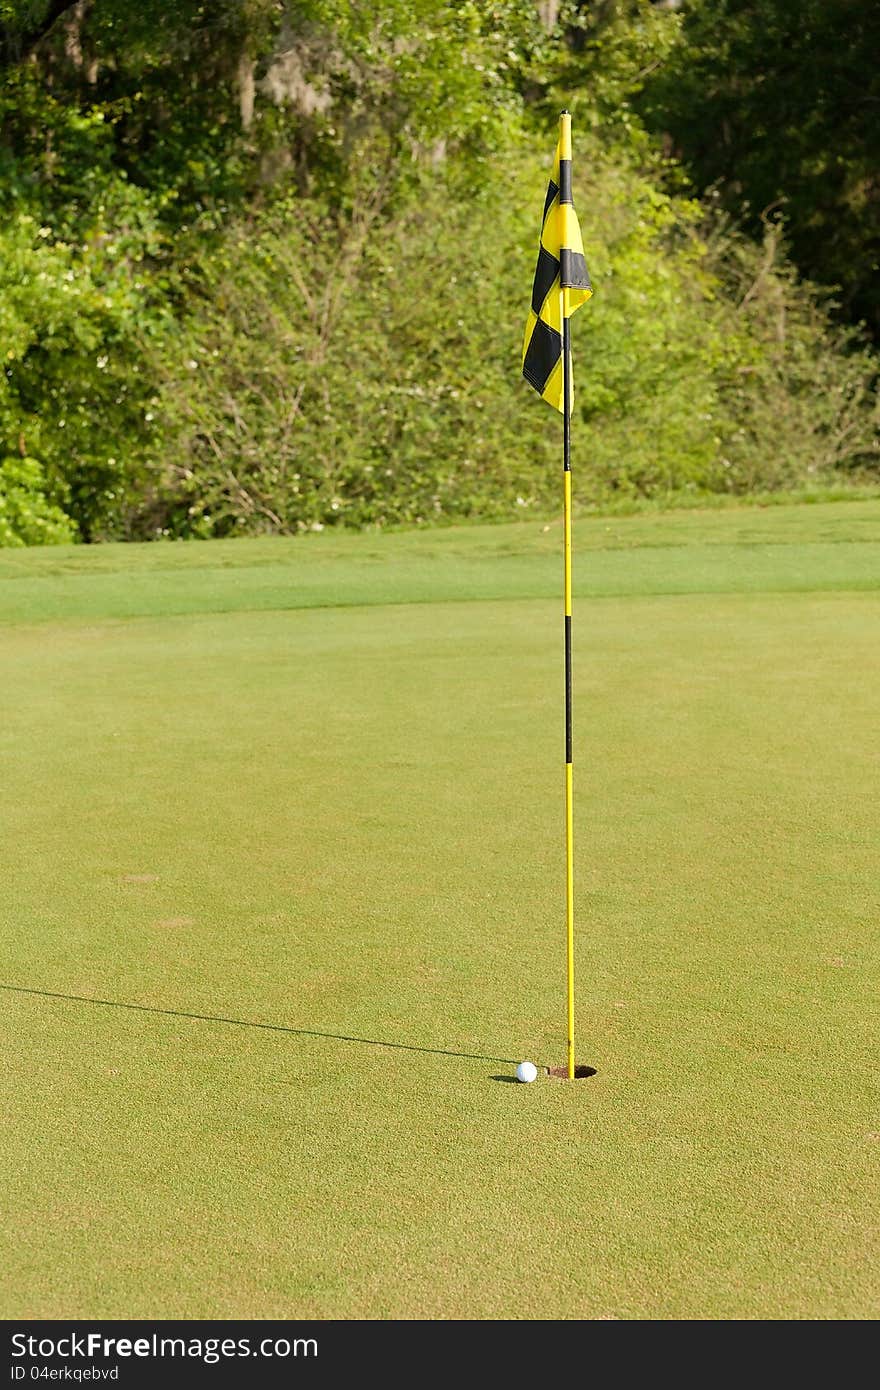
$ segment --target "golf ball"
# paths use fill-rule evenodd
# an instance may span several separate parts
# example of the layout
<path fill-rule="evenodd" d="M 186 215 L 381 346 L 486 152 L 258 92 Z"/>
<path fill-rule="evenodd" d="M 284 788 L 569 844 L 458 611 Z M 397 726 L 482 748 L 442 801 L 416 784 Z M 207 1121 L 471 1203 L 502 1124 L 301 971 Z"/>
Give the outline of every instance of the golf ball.
<path fill-rule="evenodd" d="M 530 1061 L 521 1061 L 516 1068 L 516 1076 L 518 1081 L 525 1083 L 533 1082 L 537 1077 L 538 1074 L 536 1065 Z"/>

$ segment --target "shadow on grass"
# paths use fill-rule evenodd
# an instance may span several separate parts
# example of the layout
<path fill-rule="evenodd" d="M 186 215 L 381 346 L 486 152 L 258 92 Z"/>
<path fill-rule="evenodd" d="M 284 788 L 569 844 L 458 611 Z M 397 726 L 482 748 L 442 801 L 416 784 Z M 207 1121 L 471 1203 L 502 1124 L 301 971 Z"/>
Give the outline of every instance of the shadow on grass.
<path fill-rule="evenodd" d="M 278 1031 L 296 1036 L 321 1038 L 377 1047 L 436 1055 L 508 1064 L 513 1064 L 512 1059 L 402 1043 L 269 1023 L 144 1005 L 0 983 L 0 990 L 46 998 L 146 1013 L 269 1031 Z M 515 1080 L 506 1077 L 498 1079 Z"/>

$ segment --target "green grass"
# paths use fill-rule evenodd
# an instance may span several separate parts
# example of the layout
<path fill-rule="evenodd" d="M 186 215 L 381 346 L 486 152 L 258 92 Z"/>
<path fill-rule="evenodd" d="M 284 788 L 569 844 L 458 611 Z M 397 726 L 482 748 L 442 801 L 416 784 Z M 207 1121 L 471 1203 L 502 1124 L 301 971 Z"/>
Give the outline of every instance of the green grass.
<path fill-rule="evenodd" d="M 563 1061 L 564 985 L 561 848 L 559 529 L 532 524 L 435 532 L 18 552 L 0 555 L 3 983 L 5 1124 L 0 1142 L 5 1317 L 302 1317 L 869 1318 L 880 1312 L 875 1248 L 880 1127 L 870 1041 L 877 994 L 877 730 L 880 725 L 880 502 L 590 519 L 579 522 L 575 624 L 579 1059 L 599 1069 L 590 1081 L 507 1085 L 515 1060 Z"/>

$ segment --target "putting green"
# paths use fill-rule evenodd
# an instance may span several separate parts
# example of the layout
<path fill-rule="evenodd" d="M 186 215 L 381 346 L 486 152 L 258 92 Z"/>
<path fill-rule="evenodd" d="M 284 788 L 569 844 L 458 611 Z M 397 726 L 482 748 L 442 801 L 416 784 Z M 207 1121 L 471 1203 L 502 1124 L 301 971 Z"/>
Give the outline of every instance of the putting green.
<path fill-rule="evenodd" d="M 564 1061 L 564 921 L 562 916 L 559 533 L 540 524 L 403 534 L 17 552 L 0 555 L 3 947 L 4 1090 L 10 1119 L 0 1139 L 4 1317 L 870 1318 L 880 1311 L 875 1253 L 880 1135 L 870 1035 L 877 994 L 877 729 L 880 725 L 880 502 L 578 521 L 575 646 L 578 1059 L 598 1068 L 589 1081 L 509 1084 L 516 1060 Z"/>

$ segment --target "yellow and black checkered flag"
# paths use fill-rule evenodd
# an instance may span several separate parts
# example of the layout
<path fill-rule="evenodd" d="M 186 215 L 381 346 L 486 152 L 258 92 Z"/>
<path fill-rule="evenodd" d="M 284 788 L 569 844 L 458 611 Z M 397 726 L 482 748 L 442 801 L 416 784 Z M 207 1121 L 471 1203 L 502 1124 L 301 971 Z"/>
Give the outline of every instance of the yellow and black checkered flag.
<path fill-rule="evenodd" d="M 568 318 L 592 296 L 592 287 L 585 260 L 580 229 L 572 197 L 571 120 L 567 112 L 560 117 L 560 131 L 553 169 L 545 201 L 542 230 L 529 312 L 524 337 L 522 371 L 527 382 L 553 407 L 565 414 L 563 371 L 563 319 Z M 573 398 L 573 386 L 569 362 L 569 411 Z"/>

